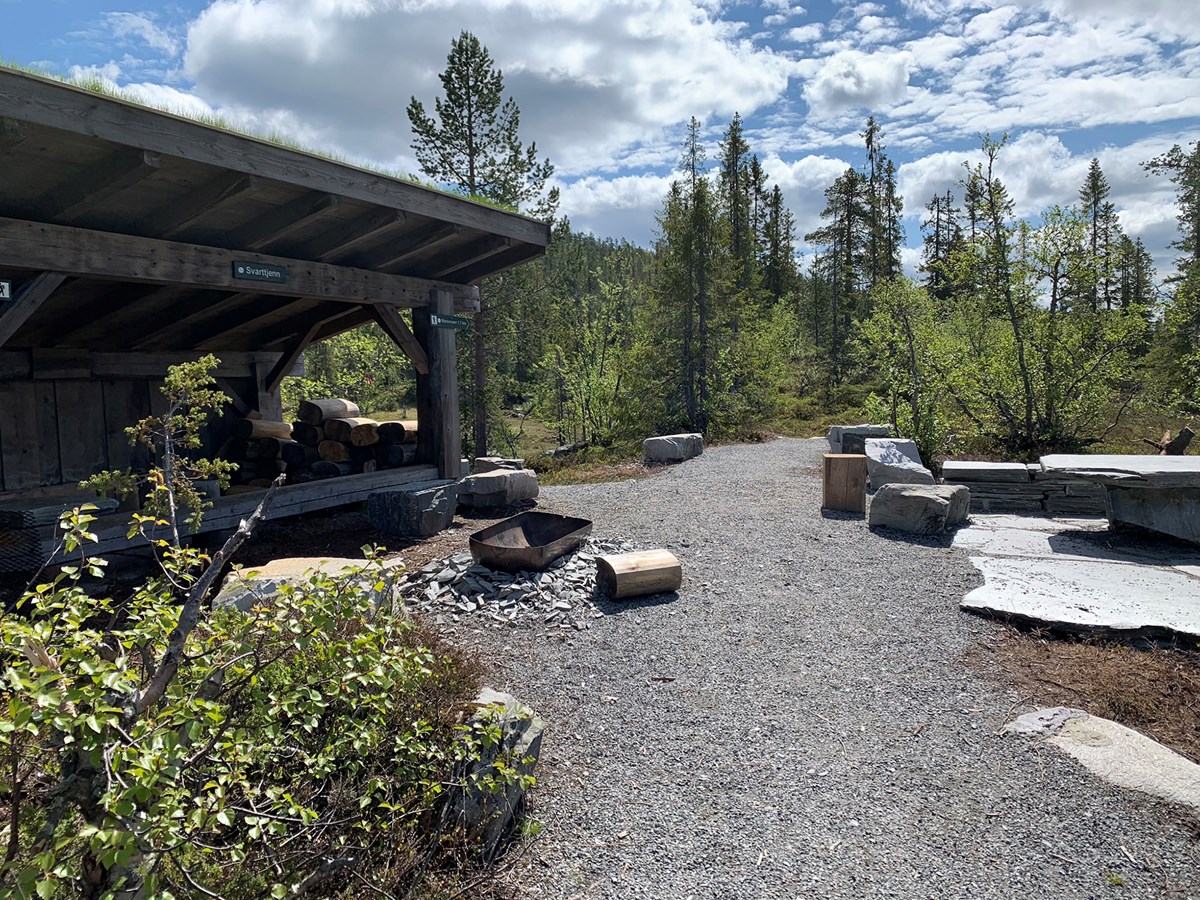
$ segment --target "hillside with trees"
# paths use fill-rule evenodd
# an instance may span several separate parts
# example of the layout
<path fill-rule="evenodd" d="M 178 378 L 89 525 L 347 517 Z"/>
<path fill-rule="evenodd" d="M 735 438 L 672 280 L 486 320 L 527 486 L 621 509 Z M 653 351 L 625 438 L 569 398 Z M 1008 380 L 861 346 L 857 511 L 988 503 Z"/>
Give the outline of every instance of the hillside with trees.
<path fill-rule="evenodd" d="M 715 148 L 706 146 L 701 122 L 689 122 L 674 180 L 660 204 L 652 248 L 575 232 L 566 216 L 558 219 L 547 256 L 484 282 L 483 308 L 459 354 L 467 452 L 519 452 L 528 422 L 546 426 L 553 444 L 587 446 L 592 457 L 622 454 L 647 435 L 687 430 L 718 439 L 767 431 L 811 433 L 829 416 L 889 421 L 916 440 L 926 457 L 960 453 L 1030 459 L 1052 450 L 1082 450 L 1100 443 L 1133 409 L 1157 422 L 1184 424 L 1200 407 L 1200 143 L 1170 149 L 1144 164 L 1147 173 L 1172 180 L 1178 195 L 1180 258 L 1160 288 L 1147 247 L 1123 232 L 1100 161 L 1093 159 L 1075 205 L 1049 207 L 1031 220 L 1016 217 L 1012 199 L 997 171 L 1008 137 L 982 136 L 980 162 L 964 164 L 956 187 L 928 199 L 921 222 L 921 264 L 916 280 L 903 275 L 903 205 L 883 129 L 872 116 L 864 125 L 862 163 L 848 168 L 826 188 L 820 227 L 802 237 L 814 251 L 800 270 L 795 221 L 779 185 L 772 185 L 736 113 Z M 486 49 L 467 31 L 453 42 L 433 117 L 414 96 L 408 109 L 424 174 L 455 190 L 552 219 L 559 197 L 545 186 L 554 166 L 518 139 L 519 113 Z M 287 386 L 291 397 L 313 392 L 347 396 L 373 412 L 411 407 L 414 387 L 394 346 L 372 326 L 335 339 L 309 353 L 306 377 Z"/>

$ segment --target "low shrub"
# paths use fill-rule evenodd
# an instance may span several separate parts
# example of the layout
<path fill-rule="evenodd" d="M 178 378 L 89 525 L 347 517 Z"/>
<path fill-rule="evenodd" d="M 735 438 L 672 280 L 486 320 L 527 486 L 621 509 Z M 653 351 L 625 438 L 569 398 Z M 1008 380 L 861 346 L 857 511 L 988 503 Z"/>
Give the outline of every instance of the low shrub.
<path fill-rule="evenodd" d="M 408 892 L 442 864 L 451 842 L 439 826 L 438 801 L 462 758 L 477 746 L 463 722 L 464 702 L 475 696 L 479 673 L 403 614 L 375 607 L 370 595 L 371 567 L 354 577 L 318 575 L 244 614 L 232 609 L 197 612 L 195 624 L 185 622 L 197 578 L 209 563 L 197 550 L 166 547 L 162 575 L 145 583 L 125 602 L 88 596 L 79 583 L 86 573 L 99 574 L 99 561 L 68 568 L 26 594 L 18 611 L 0 618 L 0 640 L 5 661 L 0 728 L 1 807 L 6 851 L 0 870 L 0 894 L 21 897 L 270 897 Z M 75 512 L 64 521 L 71 546 L 86 541 L 90 514 Z"/>

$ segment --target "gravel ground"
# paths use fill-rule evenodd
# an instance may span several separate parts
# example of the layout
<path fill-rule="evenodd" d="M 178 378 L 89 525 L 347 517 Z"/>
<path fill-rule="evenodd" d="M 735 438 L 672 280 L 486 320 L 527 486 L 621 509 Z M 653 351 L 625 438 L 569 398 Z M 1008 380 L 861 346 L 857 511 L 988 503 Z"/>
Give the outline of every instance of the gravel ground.
<path fill-rule="evenodd" d="M 996 634 L 998 625 L 960 613 L 956 602 L 982 579 L 963 555 L 940 540 L 899 540 L 871 533 L 861 518 L 820 513 L 820 440 L 780 440 L 762 445 L 720 447 L 646 480 L 544 489 L 541 508 L 594 518 L 596 535 L 674 551 L 686 573 L 678 596 L 609 605 L 583 630 L 461 628 L 456 638 L 479 647 L 495 664 L 494 685 L 531 704 L 548 723 L 532 812 L 544 829 L 525 849 L 515 847 L 505 879 L 513 896 L 546 898 L 1047 897 L 1200 897 L 1200 824 L 1169 806 L 1107 786 L 1055 750 L 997 734 L 1001 726 L 1028 708 L 1016 693 L 1002 693 L 964 666 L 964 651 Z"/>

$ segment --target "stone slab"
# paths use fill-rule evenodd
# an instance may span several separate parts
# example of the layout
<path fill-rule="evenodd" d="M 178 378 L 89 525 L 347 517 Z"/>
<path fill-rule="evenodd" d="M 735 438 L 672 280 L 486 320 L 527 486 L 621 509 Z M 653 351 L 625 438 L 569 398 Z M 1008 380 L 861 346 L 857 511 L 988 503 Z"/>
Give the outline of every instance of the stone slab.
<path fill-rule="evenodd" d="M 1003 728 L 1004 732 L 1039 739 L 1073 757 L 1094 774 L 1109 783 L 1178 804 L 1200 813 L 1200 766 L 1145 735 L 1111 720 L 1089 715 L 1081 710 L 1059 707 L 1025 714 Z"/>
<path fill-rule="evenodd" d="M 648 438 L 643 441 L 643 453 L 645 461 L 658 463 L 669 462 L 681 462 L 701 455 L 704 449 L 703 436 L 697 433 L 660 436 Z"/>
<path fill-rule="evenodd" d="M 1200 456 L 1178 456 L 1053 454 L 1040 458 L 1042 471 L 1111 484 L 1124 484 L 1139 483 L 1149 487 L 1200 487 Z"/>
<path fill-rule="evenodd" d="M 409 537 L 428 537 L 443 531 L 451 524 L 457 503 L 457 481 L 444 480 L 419 483 L 373 493 L 368 498 L 368 517 L 372 526 L 386 536 Z"/>
<path fill-rule="evenodd" d="M 1033 517 L 975 514 L 972 518 L 972 527 L 956 533 L 953 545 L 973 554 L 985 554 L 989 556 L 1107 562 L 1116 565 L 1141 565 L 1173 567 L 1200 563 L 1200 551 L 1193 552 L 1182 548 L 1139 546 L 1114 548 L 1111 541 L 1106 539 L 1108 532 L 1107 520 L 1098 518 L 1044 519 Z"/>
<path fill-rule="evenodd" d="M 879 438 L 868 438 L 865 442 L 864 453 L 866 457 L 868 476 L 872 488 L 877 489 L 889 484 L 934 485 L 934 479 L 931 471 L 922 464 L 915 442 L 907 439 Z"/>
<path fill-rule="evenodd" d="M 526 467 L 523 459 L 517 458 L 510 458 L 482 456 L 475 459 L 474 470 L 475 474 L 481 474 L 502 469 L 511 470 L 520 470 Z"/>
<path fill-rule="evenodd" d="M 363 559 L 329 557 L 276 558 L 262 566 L 235 569 L 226 576 L 212 604 L 213 609 L 232 606 L 243 612 L 248 612 L 256 606 L 269 604 L 283 586 L 288 584 L 301 585 L 319 572 L 335 578 L 347 575 L 350 571 L 367 568 L 368 562 Z M 399 557 L 383 561 L 383 573 L 389 576 L 383 579 L 382 591 L 375 591 L 374 582 L 379 581 L 375 570 L 363 580 L 364 588 L 371 591 L 377 605 L 390 599 L 392 576 L 398 577 L 403 570 L 403 562 Z"/>
<path fill-rule="evenodd" d="M 1195 544 L 1200 544 L 1200 487 L 1129 487 L 1119 484 L 1105 484 L 1108 518 L 1115 525 L 1130 525 L 1167 535 Z"/>
<path fill-rule="evenodd" d="M 947 482 L 970 482 L 1015 483 L 1028 484 L 1031 479 L 1027 465 L 1022 463 L 1003 463 L 972 461 L 959 461 L 949 460 L 943 463 L 942 470 L 943 480 Z"/>
<path fill-rule="evenodd" d="M 1179 636 L 1200 640 L 1200 603 L 1195 602 L 1196 582 L 1188 575 L 1168 566 L 1130 565 L 1092 559 L 1026 558 L 976 555 L 969 559 L 983 573 L 985 584 L 967 594 L 959 604 L 964 610 L 1059 628 L 1071 632 L 1122 637 L 1169 638 Z"/>
<path fill-rule="evenodd" d="M 888 437 L 892 435 L 892 427 L 887 424 L 873 424 L 863 423 L 856 425 L 840 425 L 830 426 L 827 432 L 827 440 L 830 446 L 830 452 L 835 454 L 846 452 L 843 448 L 843 438 L 848 432 L 864 437 Z"/>
<path fill-rule="evenodd" d="M 536 472 L 529 469 L 512 470 L 508 469 L 498 469 L 493 471 L 469 476 L 460 481 L 458 487 L 458 500 L 463 506 L 473 508 L 492 508 L 510 505 L 517 502 L 534 499 L 538 496 L 539 488 Z"/>

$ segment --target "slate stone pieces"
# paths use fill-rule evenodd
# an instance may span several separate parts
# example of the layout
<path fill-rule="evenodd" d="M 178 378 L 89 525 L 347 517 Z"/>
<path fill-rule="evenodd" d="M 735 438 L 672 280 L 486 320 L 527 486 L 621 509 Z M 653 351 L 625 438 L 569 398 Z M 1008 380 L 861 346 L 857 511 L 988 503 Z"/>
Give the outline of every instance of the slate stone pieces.
<path fill-rule="evenodd" d="M 1013 463 L 946 460 L 942 466 L 943 481 L 957 483 L 1008 483 L 1027 484 L 1032 480 L 1028 465 L 1023 463 Z"/>
<path fill-rule="evenodd" d="M 702 455 L 704 447 L 702 434 L 690 433 L 647 438 L 643 442 L 644 461 L 648 463 L 659 463 L 680 462 Z"/>
<path fill-rule="evenodd" d="M 926 535 L 937 533 L 965 522 L 969 511 L 970 501 L 970 490 L 964 486 L 940 485 L 887 484 L 875 493 L 869 509 L 869 524 L 872 528 L 881 526 L 907 532 Z"/>

